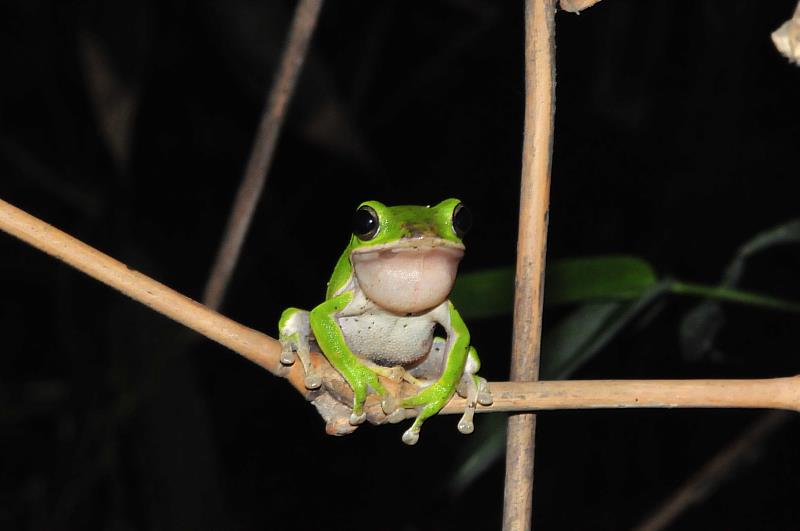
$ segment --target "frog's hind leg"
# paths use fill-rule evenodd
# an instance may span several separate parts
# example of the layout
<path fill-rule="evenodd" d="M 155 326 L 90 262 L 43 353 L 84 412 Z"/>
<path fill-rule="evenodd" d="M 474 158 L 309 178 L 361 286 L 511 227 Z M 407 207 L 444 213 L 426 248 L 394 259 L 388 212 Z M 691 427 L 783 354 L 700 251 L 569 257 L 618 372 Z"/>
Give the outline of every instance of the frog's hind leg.
<path fill-rule="evenodd" d="M 420 388 L 424 388 L 429 386 L 437 380 L 444 370 L 445 364 L 445 356 L 447 348 L 447 341 L 444 337 L 434 336 L 430 350 L 423 362 L 407 371 L 403 377 L 406 381 Z"/>
<path fill-rule="evenodd" d="M 309 312 L 296 308 L 289 308 L 283 312 L 279 324 L 279 338 L 282 348 L 280 361 L 284 365 L 293 365 L 298 356 L 303 366 L 305 375 L 304 384 L 309 389 L 316 389 L 320 387 L 322 382 L 321 377 L 315 372 L 311 363 L 309 343 L 311 335 L 311 329 L 309 319 Z"/>

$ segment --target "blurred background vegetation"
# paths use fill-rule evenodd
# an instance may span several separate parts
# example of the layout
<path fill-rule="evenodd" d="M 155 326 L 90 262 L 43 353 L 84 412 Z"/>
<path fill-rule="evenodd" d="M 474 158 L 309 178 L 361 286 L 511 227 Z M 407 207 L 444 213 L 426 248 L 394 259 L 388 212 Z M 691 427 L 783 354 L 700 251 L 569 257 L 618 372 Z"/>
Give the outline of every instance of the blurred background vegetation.
<path fill-rule="evenodd" d="M 793 301 L 800 301 L 798 163 L 800 70 L 775 52 L 768 35 L 792 14 L 794 1 L 607 0 L 578 16 L 557 15 L 557 105 L 548 257 L 551 261 L 545 317 L 544 375 L 551 378 L 672 378 L 781 376 L 800 373 L 800 329 Z M 361 429 L 346 438 L 328 438 L 316 413 L 289 386 L 260 369 L 10 237 L 1 237 L 0 360 L 0 526 L 4 529 L 416 529 L 496 528 L 501 518 L 503 417 L 478 416 L 475 435 L 464 439 L 448 416 L 428 423 L 419 446 L 408 448 L 399 441 L 403 426 Z M 523 95 L 522 3 L 485 1 L 331 2 L 324 7 L 259 209 L 222 312 L 274 336 L 280 310 L 290 305 L 310 308 L 321 300 L 329 273 L 347 240 L 351 213 L 361 200 L 427 204 L 455 195 L 471 206 L 476 219 L 457 295 L 489 379 L 506 380 L 510 345 L 510 268 L 515 255 Z M 200 297 L 236 190 L 295 3 L 241 0 L 72 2 L 7 0 L 0 5 L 0 37 L 4 70 L 0 91 L 0 196 L 189 296 Z M 626 529 L 656 510 L 683 482 L 762 414 L 744 411 L 548 412 L 539 416 L 534 514 L 537 529 Z M 793 418 L 748 451 L 749 458 L 673 525 L 675 529 L 797 529 L 800 425 Z"/>

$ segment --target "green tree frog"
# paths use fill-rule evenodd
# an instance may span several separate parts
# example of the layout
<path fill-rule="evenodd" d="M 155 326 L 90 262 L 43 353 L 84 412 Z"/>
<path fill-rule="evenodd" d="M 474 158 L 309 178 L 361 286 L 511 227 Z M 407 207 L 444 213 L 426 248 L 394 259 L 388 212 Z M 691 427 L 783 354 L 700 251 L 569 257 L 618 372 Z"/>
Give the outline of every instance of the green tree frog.
<path fill-rule="evenodd" d="M 458 312 L 448 299 L 465 248 L 462 239 L 471 226 L 471 213 L 458 199 L 448 199 L 434 206 L 386 206 L 376 201 L 363 202 L 354 213 L 350 242 L 339 259 L 327 287 L 326 300 L 309 312 L 295 308 L 285 310 L 279 322 L 280 341 L 282 346 L 281 363 L 291 365 L 298 356 L 305 370 L 305 386 L 313 390 L 322 384 L 311 365 L 309 355 L 312 340 L 354 391 L 354 399 L 349 422 L 356 426 L 365 420 L 364 403 L 370 389 L 381 397 L 381 405 L 391 423 L 405 419 L 405 408 L 414 409 L 418 412 L 412 425 L 401 437 L 406 444 L 416 444 L 423 421 L 439 412 L 457 391 L 468 400 L 458 428 L 463 433 L 472 433 L 476 403 L 487 405 L 493 402 L 485 380 L 475 375 L 481 365 L 476 351 L 470 344 L 470 334 Z M 415 395 L 399 400 L 389 394 L 377 376 L 397 377 L 397 373 L 420 389 Z M 444 332 L 443 337 L 436 336 L 437 325 Z"/>

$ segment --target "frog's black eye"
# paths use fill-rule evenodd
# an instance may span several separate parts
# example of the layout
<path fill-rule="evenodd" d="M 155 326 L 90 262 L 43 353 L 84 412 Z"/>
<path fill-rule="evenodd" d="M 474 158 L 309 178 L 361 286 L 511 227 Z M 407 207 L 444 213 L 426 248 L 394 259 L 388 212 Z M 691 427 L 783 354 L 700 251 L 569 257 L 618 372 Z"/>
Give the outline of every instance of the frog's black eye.
<path fill-rule="evenodd" d="M 470 229 L 472 225 L 472 215 L 470 210 L 463 204 L 458 204 L 453 211 L 452 226 L 457 237 L 463 238 Z"/>
<path fill-rule="evenodd" d="M 380 223 L 378 215 L 372 207 L 363 204 L 354 214 L 352 222 L 352 231 L 361 241 L 368 241 L 374 238 L 378 231 Z"/>

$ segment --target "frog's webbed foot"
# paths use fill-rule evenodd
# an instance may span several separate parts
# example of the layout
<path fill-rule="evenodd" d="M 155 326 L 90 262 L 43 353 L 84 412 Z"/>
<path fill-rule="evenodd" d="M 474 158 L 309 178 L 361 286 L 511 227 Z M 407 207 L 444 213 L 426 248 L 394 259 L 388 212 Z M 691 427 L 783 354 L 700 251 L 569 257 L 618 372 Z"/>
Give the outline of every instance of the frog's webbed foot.
<path fill-rule="evenodd" d="M 369 360 L 360 360 L 366 370 L 383 377 L 397 384 L 406 379 L 407 374 L 404 368 L 400 366 L 386 367 L 377 364 Z M 377 389 L 375 384 L 380 381 L 376 378 L 369 383 L 381 397 L 381 407 L 384 413 L 388 416 L 398 411 L 398 403 L 395 397 L 384 390 Z M 393 418 L 399 418 L 396 414 Z"/>
<path fill-rule="evenodd" d="M 397 418 L 398 402 L 385 388 L 381 383 L 378 377 L 383 371 L 376 371 L 374 367 L 360 362 L 348 367 L 341 367 L 340 372 L 351 387 L 354 395 L 353 406 L 350 418 L 350 425 L 357 425 L 362 423 L 367 419 L 364 410 L 364 405 L 370 388 L 381 397 L 381 407 L 385 414 L 393 418 Z M 388 372 L 391 369 L 380 367 Z"/>
<path fill-rule="evenodd" d="M 459 431 L 464 434 L 471 434 L 474 430 L 473 416 L 478 402 L 482 405 L 489 405 L 493 402 L 487 386 L 487 381 L 483 378 L 473 374 L 465 373 L 462 377 L 461 381 L 457 389 L 458 394 L 466 399 L 466 406 L 463 414 L 457 426 Z"/>
<path fill-rule="evenodd" d="M 482 377 L 477 377 L 477 384 L 472 383 L 463 376 L 462 379 L 457 388 L 458 395 L 463 398 L 468 398 L 469 386 L 473 385 L 477 385 L 477 402 L 484 406 L 490 406 L 493 402 L 493 397 L 489 389 L 487 380 Z"/>
<path fill-rule="evenodd" d="M 282 349 L 280 359 L 282 365 L 292 366 L 298 357 L 303 366 L 305 376 L 304 383 L 308 389 L 318 389 L 322 383 L 321 377 L 315 372 L 310 360 L 309 338 L 311 331 L 308 312 L 295 308 L 289 308 L 283 312 L 279 325 L 279 339 Z"/>
<path fill-rule="evenodd" d="M 466 405 L 465 410 L 458 424 L 458 430 L 464 434 L 471 434 L 474 430 L 473 417 L 478 403 L 485 406 L 490 405 L 493 401 L 492 397 L 485 379 L 474 374 L 480 367 L 480 363 L 473 347 L 470 347 L 467 365 L 457 388 L 457 393 L 462 397 L 466 399 Z"/>

